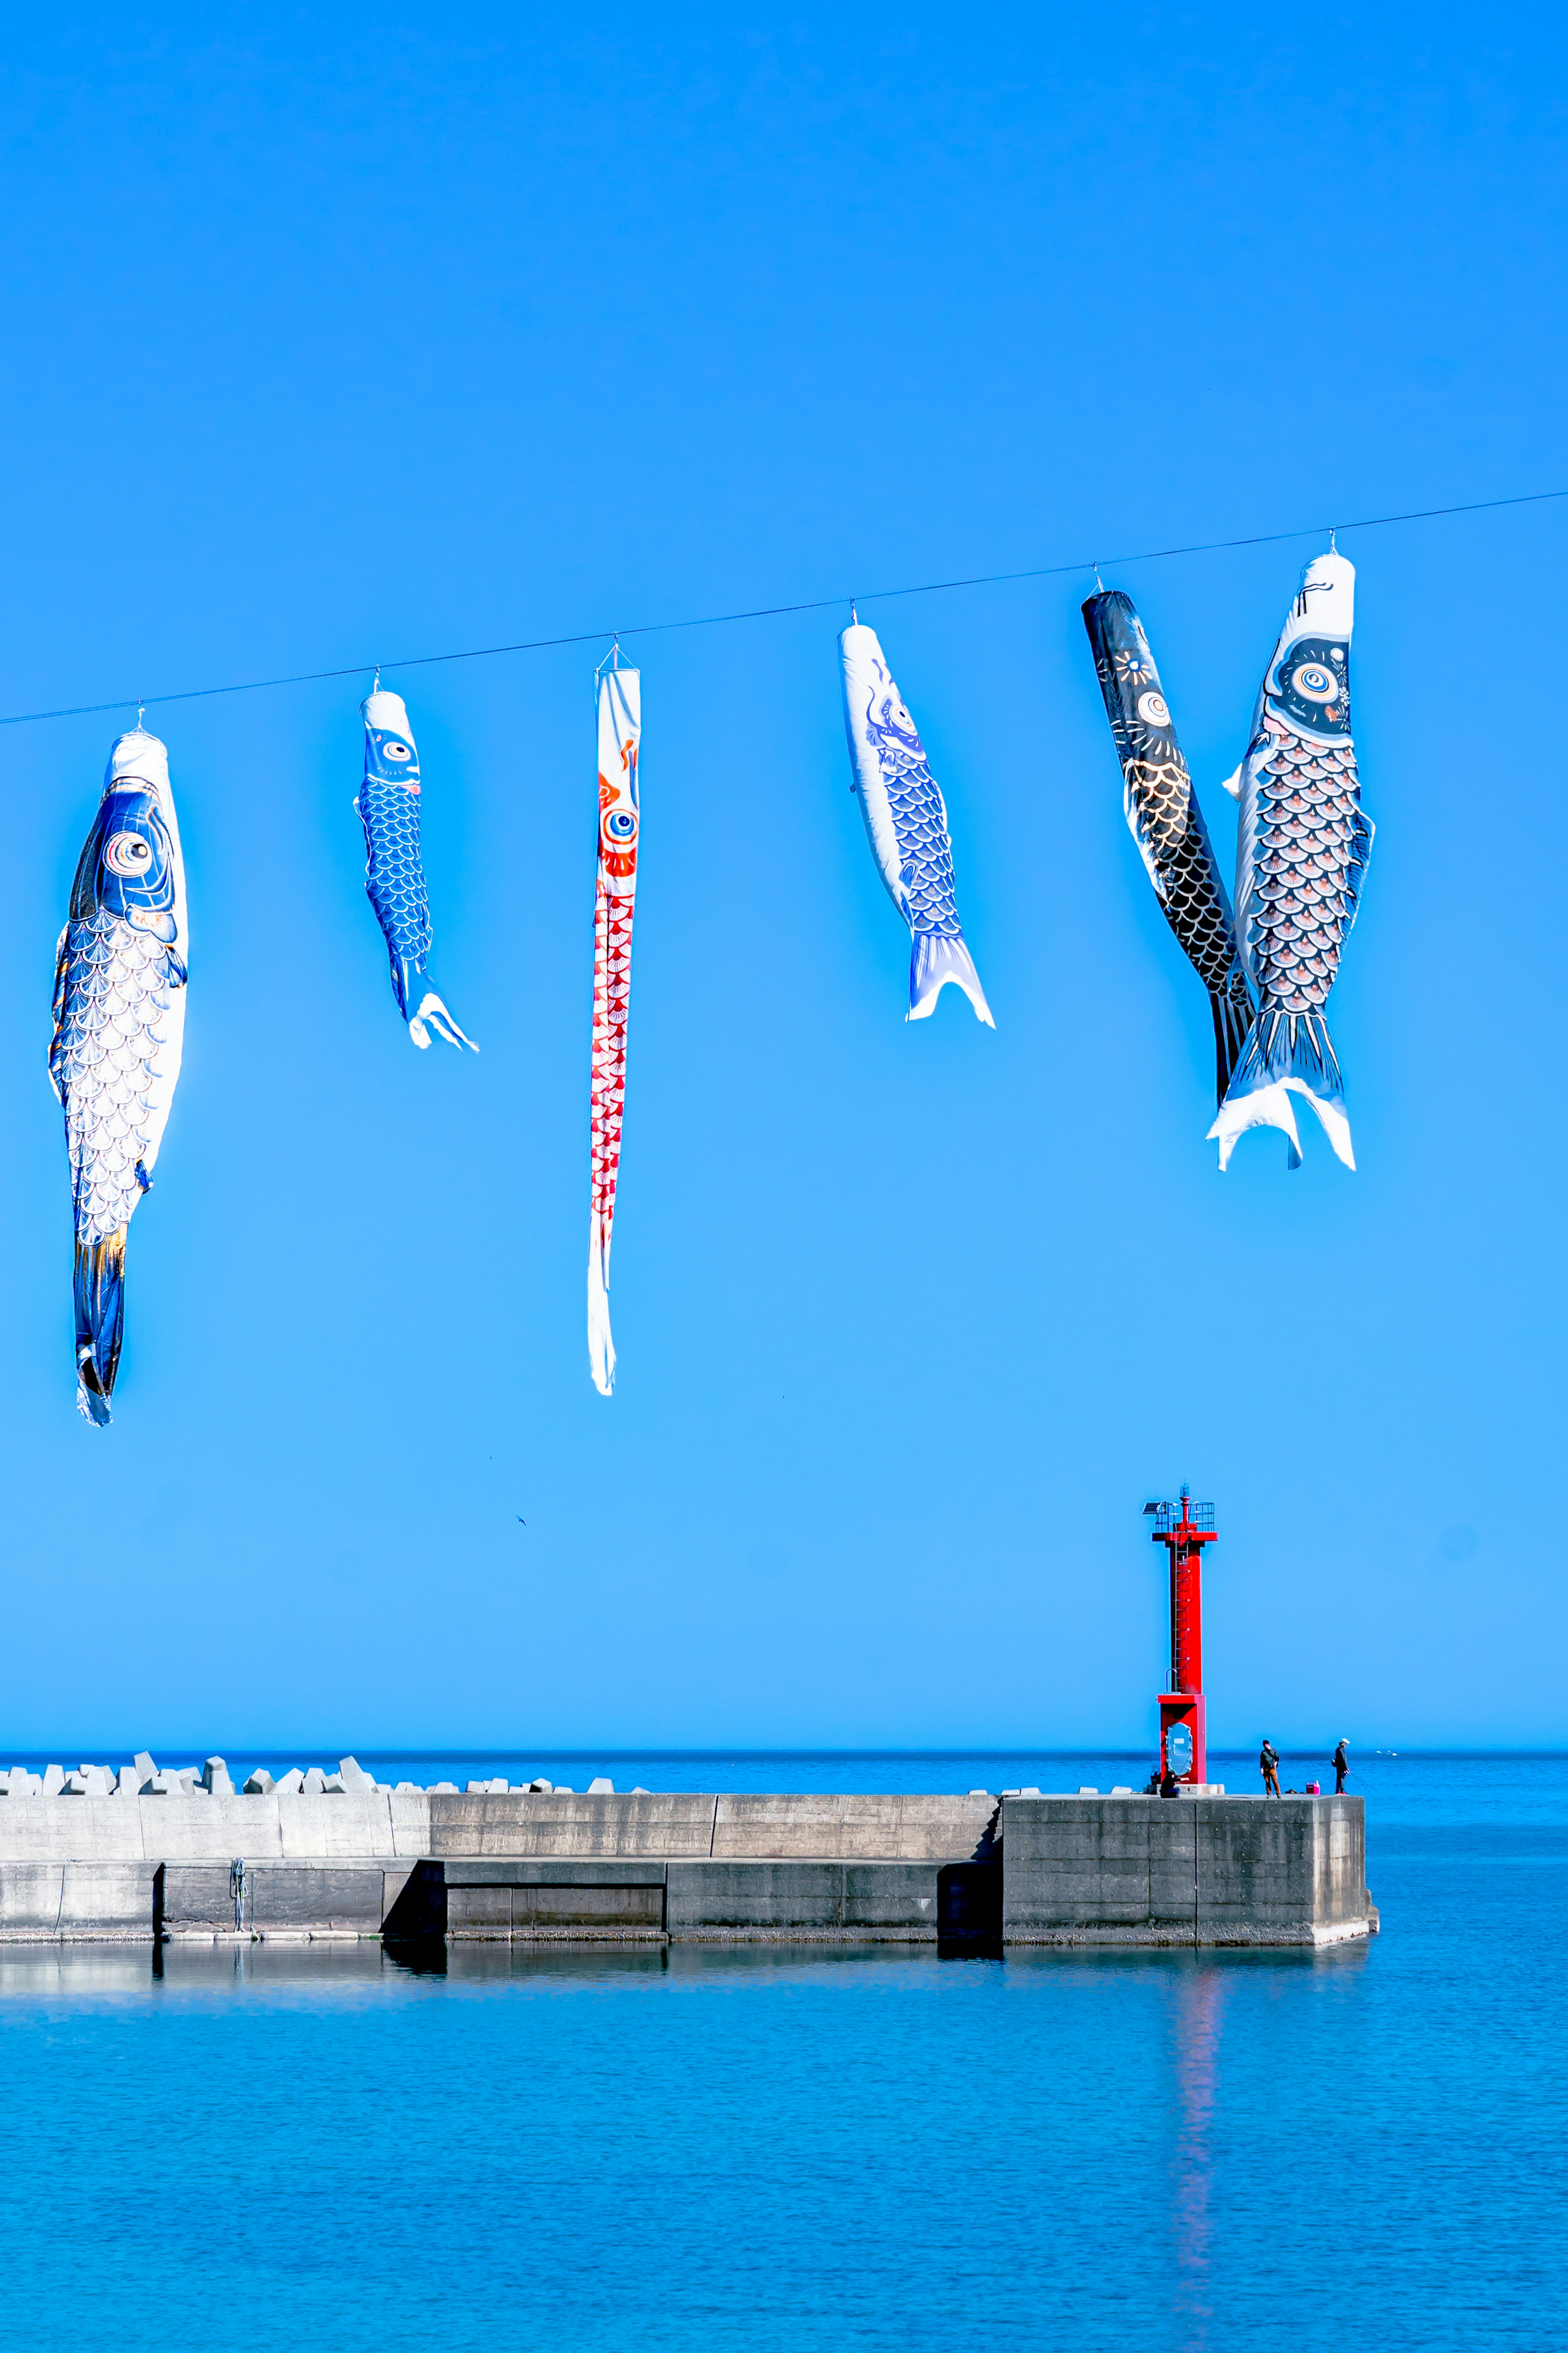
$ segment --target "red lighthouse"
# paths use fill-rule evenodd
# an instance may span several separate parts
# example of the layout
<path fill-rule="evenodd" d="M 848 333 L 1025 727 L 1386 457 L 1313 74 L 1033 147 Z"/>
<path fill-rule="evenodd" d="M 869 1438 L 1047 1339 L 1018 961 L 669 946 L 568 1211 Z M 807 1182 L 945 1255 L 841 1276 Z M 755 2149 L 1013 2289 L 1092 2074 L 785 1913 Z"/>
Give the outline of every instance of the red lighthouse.
<path fill-rule="evenodd" d="M 1206 1734 L 1202 1668 L 1201 1547 L 1216 1540 L 1213 1504 L 1190 1504 L 1190 1488 L 1183 1483 L 1179 1504 L 1148 1504 L 1143 1510 L 1156 1519 L 1151 1540 L 1166 1545 L 1170 1557 L 1171 1687 L 1159 1694 L 1161 1778 L 1173 1772 L 1177 1780 L 1195 1784 L 1206 1782 Z"/>

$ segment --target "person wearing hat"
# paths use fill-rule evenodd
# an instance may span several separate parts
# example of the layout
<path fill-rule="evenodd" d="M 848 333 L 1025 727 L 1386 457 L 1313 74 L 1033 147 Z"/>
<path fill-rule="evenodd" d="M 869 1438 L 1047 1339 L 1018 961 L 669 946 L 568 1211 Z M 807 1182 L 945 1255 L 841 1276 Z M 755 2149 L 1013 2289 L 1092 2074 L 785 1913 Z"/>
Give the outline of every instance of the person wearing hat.
<path fill-rule="evenodd" d="M 1342 1736 L 1331 1760 L 1336 1776 L 1335 1794 L 1342 1794 L 1344 1790 L 1346 1778 L 1350 1770 L 1348 1753 L 1348 1740 Z"/>
<path fill-rule="evenodd" d="M 1264 1782 L 1265 1798 L 1271 1794 L 1276 1798 L 1281 1796 L 1278 1778 L 1279 1756 L 1267 1736 L 1263 1740 L 1259 1759 L 1259 1767 Z"/>

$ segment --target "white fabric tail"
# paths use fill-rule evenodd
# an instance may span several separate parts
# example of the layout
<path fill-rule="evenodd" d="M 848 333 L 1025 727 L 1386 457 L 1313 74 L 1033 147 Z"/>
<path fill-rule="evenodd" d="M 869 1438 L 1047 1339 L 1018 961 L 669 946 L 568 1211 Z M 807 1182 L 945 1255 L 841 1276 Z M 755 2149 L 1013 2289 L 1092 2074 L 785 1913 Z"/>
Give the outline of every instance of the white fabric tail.
<path fill-rule="evenodd" d="M 1288 1143 L 1288 1166 L 1292 1171 L 1301 1165 L 1300 1140 L 1289 1088 L 1282 1081 L 1236 1098 L 1227 1095 L 1206 1138 L 1219 1142 L 1219 1171 L 1226 1172 L 1240 1135 L 1256 1127 L 1271 1126 L 1282 1131 Z"/>
<path fill-rule="evenodd" d="M 1310 1103 L 1337 1156 L 1347 1168 L 1355 1169 L 1350 1126 L 1344 1108 L 1339 1068 L 1324 1018 L 1320 1014 L 1293 1017 L 1267 1012 L 1254 1020 L 1242 1058 L 1208 1136 L 1219 1143 L 1219 1168 L 1226 1170 L 1238 1137 L 1252 1127 L 1266 1125 L 1280 1129 L 1288 1138 L 1289 1168 L 1300 1166 L 1300 1151 L 1292 1100 L 1297 1095 Z"/>
<path fill-rule="evenodd" d="M 478 1045 L 461 1031 L 441 997 L 433 991 L 426 991 L 417 1008 L 408 1018 L 409 1035 L 417 1048 L 427 1049 L 429 1042 L 429 1028 L 433 1028 L 441 1038 L 460 1050 L 466 1047 L 476 1053 L 479 1051 Z"/>
<path fill-rule="evenodd" d="M 611 1331 L 608 1301 L 608 1248 L 596 1218 L 592 1227 L 587 1286 L 587 1314 L 591 1374 L 596 1389 L 605 1398 L 613 1393 L 616 1356 Z"/>
<path fill-rule="evenodd" d="M 942 987 L 951 981 L 967 995 L 978 1019 L 994 1029 L 995 1026 L 970 954 L 962 937 L 955 938 L 918 932 L 911 935 L 910 1007 L 906 1020 L 930 1018 Z"/>

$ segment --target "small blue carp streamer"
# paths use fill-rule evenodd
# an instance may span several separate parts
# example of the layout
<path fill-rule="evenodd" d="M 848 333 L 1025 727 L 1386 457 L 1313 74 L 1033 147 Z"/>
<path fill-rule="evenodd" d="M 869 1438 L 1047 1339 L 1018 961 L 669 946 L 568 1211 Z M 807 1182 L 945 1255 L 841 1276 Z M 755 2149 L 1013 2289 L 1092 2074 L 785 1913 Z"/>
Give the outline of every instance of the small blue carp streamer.
<path fill-rule="evenodd" d="M 1271 1125 L 1286 1134 L 1289 1167 L 1301 1164 L 1291 1095 L 1310 1102 L 1341 1162 L 1355 1167 L 1342 1077 L 1323 1013 L 1360 902 L 1374 828 L 1362 809 L 1351 723 L 1350 665 L 1355 572 L 1348 560 L 1332 552 L 1309 563 L 1259 691 L 1248 752 L 1225 787 L 1239 801 L 1236 908 L 1237 943 L 1257 997 L 1257 1014 L 1211 1134 L 1225 1169 L 1240 1134 L 1254 1126 Z"/>
<path fill-rule="evenodd" d="M 363 827 L 367 852 L 366 890 L 387 943 L 393 989 L 412 1041 L 422 1050 L 428 1046 L 430 1029 L 458 1049 L 479 1050 L 458 1028 L 438 993 L 429 984 L 427 964 L 433 938 L 420 845 L 420 776 L 417 753 L 402 697 L 377 687 L 362 704 L 365 738 L 363 781 L 354 806 Z"/>
<path fill-rule="evenodd" d="M 909 1020 L 928 1018 L 944 984 L 953 982 L 967 995 L 980 1021 L 995 1028 L 957 917 L 952 849 L 944 799 L 932 776 L 912 718 L 898 691 L 875 631 L 855 621 L 840 636 L 844 712 L 856 792 L 881 878 L 911 934 Z"/>
<path fill-rule="evenodd" d="M 92 1424 L 107 1425 L 122 1340 L 125 1246 L 130 1219 L 151 1181 L 182 1063 L 188 945 L 184 875 L 165 746 L 141 728 L 121 736 L 112 747 L 102 799 L 79 862 L 58 954 L 49 1074 L 64 1113 L 75 1219 L 75 1313 L 79 1409 Z"/>
<path fill-rule="evenodd" d="M 1081 608 L 1123 777 L 1123 811 L 1168 923 L 1209 995 L 1216 1049 L 1216 1101 L 1223 1103 L 1254 1015 L 1251 989 L 1239 956 L 1231 908 L 1142 621 L 1130 597 L 1117 589 L 1090 596 Z"/>

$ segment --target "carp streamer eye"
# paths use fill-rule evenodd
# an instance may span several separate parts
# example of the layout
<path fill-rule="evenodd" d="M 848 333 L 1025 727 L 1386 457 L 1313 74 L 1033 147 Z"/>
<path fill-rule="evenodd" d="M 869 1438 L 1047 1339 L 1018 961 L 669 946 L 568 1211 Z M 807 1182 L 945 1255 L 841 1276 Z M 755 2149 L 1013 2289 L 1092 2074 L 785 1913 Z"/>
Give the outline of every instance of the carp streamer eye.
<path fill-rule="evenodd" d="M 604 821 L 605 838 L 615 847 L 625 847 L 635 839 L 638 828 L 636 813 L 627 808 L 616 808 L 607 813 Z"/>
<path fill-rule="evenodd" d="M 131 833 L 119 833 L 106 843 L 103 854 L 105 865 L 109 871 L 118 877 L 128 879 L 144 875 L 153 863 L 153 848 L 142 837 Z"/>
<path fill-rule="evenodd" d="M 1322 664 L 1314 660 L 1300 664 L 1290 676 L 1290 682 L 1296 691 L 1308 700 L 1322 703 L 1330 702 L 1342 691 L 1341 681 Z"/>
<path fill-rule="evenodd" d="M 1164 698 L 1157 691 L 1150 690 L 1141 694 L 1137 699 L 1136 707 L 1138 716 L 1149 726 L 1165 729 L 1170 723 L 1170 712 Z"/>
<path fill-rule="evenodd" d="M 389 739 L 384 744 L 383 749 L 385 756 L 395 762 L 403 763 L 410 761 L 413 756 L 411 747 L 395 739 Z"/>

